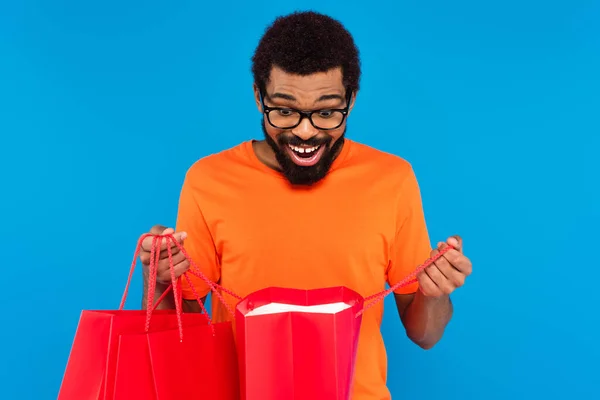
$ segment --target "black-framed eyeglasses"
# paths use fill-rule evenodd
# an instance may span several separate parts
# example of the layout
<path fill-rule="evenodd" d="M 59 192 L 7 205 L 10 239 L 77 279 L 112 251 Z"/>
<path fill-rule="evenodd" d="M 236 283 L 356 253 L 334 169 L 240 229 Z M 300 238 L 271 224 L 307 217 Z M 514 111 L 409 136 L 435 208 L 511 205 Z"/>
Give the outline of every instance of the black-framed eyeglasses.
<path fill-rule="evenodd" d="M 260 94 L 263 112 L 266 116 L 269 124 L 278 129 L 292 129 L 298 126 L 301 122 L 303 118 L 307 118 L 316 129 L 323 130 L 331 130 L 339 128 L 343 123 L 348 114 L 352 95 L 352 91 L 349 91 L 346 98 L 346 107 L 341 109 L 332 108 L 308 111 L 304 111 L 286 107 L 270 107 L 265 105 L 264 100 L 264 94 L 261 90 Z"/>

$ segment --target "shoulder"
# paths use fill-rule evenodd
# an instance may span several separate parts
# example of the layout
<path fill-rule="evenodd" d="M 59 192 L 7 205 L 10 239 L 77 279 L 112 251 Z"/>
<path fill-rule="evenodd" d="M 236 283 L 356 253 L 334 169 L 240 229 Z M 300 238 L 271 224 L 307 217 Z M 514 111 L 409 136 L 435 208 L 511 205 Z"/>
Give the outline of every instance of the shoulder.
<path fill-rule="evenodd" d="M 407 178 L 412 178 L 414 175 L 412 164 L 404 158 L 398 155 L 378 149 L 356 141 L 351 141 L 351 163 L 361 167 L 372 173 L 377 175 L 378 179 L 382 179 L 388 178 L 394 181 L 403 181 Z"/>
<path fill-rule="evenodd" d="M 216 178 L 227 175 L 229 171 L 237 169 L 242 165 L 247 163 L 247 148 L 250 142 L 244 142 L 237 145 L 203 157 L 199 159 L 190 166 L 186 172 L 185 177 L 186 182 L 193 183 L 202 181 L 206 182 L 207 179 Z"/>

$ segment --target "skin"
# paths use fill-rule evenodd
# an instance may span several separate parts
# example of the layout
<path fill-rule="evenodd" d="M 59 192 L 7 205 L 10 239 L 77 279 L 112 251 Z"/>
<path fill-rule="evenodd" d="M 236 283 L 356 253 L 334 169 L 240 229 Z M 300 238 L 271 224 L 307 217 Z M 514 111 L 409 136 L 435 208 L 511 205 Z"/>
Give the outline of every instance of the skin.
<path fill-rule="evenodd" d="M 415 343 L 424 349 L 430 349 L 436 345 L 442 337 L 446 327 L 453 315 L 453 308 L 450 296 L 456 289 L 464 285 L 466 278 L 472 271 L 471 261 L 463 254 L 462 245 L 462 239 L 458 236 L 454 236 L 447 239 L 446 243 L 438 242 L 438 247 L 431 252 L 430 256 L 435 256 L 441 250 L 449 245 L 455 248 L 445 253 L 440 259 L 417 275 L 420 288 L 415 294 L 394 294 L 399 314 L 405 328 L 407 336 Z"/>
<path fill-rule="evenodd" d="M 169 259 L 166 244 L 163 240 L 161 244 L 161 253 L 157 271 L 157 279 L 154 302 L 160 297 L 168 287 L 171 280 L 171 276 L 169 266 Z M 148 270 L 150 262 L 150 250 L 152 242 L 152 237 L 146 237 L 141 246 L 140 257 L 143 267 L 143 286 L 142 309 L 147 309 Z M 171 246 L 173 266 L 176 278 L 180 276 L 189 269 L 190 265 L 189 261 L 185 258 L 176 245 Z M 184 232 L 175 233 L 173 229 L 164 227 L 160 225 L 156 225 L 148 232 L 154 235 L 163 235 L 172 234 L 181 245 L 188 234 Z M 184 312 L 201 312 L 201 306 L 195 301 L 183 299 L 182 305 Z M 175 309 L 174 297 L 168 294 L 155 309 Z M 201 299 L 204 303 L 205 298 Z"/>
<path fill-rule="evenodd" d="M 303 110 L 311 110 L 333 108 L 344 108 L 346 91 L 342 81 L 343 76 L 340 68 L 307 76 L 289 74 L 274 66 L 271 72 L 270 79 L 266 86 L 266 94 L 265 105 L 273 107 L 288 107 Z M 346 121 L 338 128 L 334 130 L 321 131 L 317 129 L 305 117 L 299 125 L 290 131 L 294 135 L 305 141 L 316 136 L 320 133 L 328 135 L 332 138 L 329 148 L 342 136 L 346 125 Z M 273 150 L 264 140 L 254 142 L 254 149 L 257 156 L 263 163 L 274 169 L 280 169 Z M 276 142 L 277 136 L 286 131 L 274 127 L 269 124 L 265 118 L 265 125 L 267 133 Z M 255 102 L 259 112 L 263 113 L 259 90 L 255 84 L 254 89 Z M 351 113 L 356 95 L 353 95 L 349 115 Z M 328 97 L 322 101 L 322 97 Z"/>
<path fill-rule="evenodd" d="M 463 254 L 462 239 L 457 236 L 452 236 L 444 243 L 438 243 L 437 248 L 431 252 L 431 256 L 437 255 L 438 251 L 449 245 L 455 247 L 417 276 L 420 288 L 415 294 L 394 294 L 398 311 L 408 337 L 423 349 L 430 349 L 441 339 L 454 311 L 449 295 L 464 284 L 466 277 L 470 275 L 472 270 L 471 261 Z M 341 68 L 305 76 L 289 74 L 279 68 L 273 68 L 269 81 L 266 86 L 266 105 L 273 107 L 288 107 L 303 110 L 309 110 L 331 108 L 343 108 L 345 104 L 345 90 L 342 80 Z M 303 140 L 307 140 L 318 135 L 330 135 L 332 140 L 329 147 L 343 136 L 346 122 L 336 130 L 320 131 L 312 126 L 309 120 L 305 119 L 290 132 Z M 168 286 L 171 279 L 168 256 L 164 242 L 161 248 L 161 257 L 158 268 L 156 298 L 160 296 Z M 273 149 L 263 140 L 254 142 L 254 150 L 258 158 L 266 165 L 274 169 L 280 169 Z M 144 266 L 144 292 L 142 307 L 146 307 L 146 296 L 148 266 L 150 259 L 149 251 L 152 238 L 146 238 L 142 244 L 141 259 Z M 189 263 L 178 250 L 176 246 L 173 246 L 173 259 L 175 275 L 178 277 L 189 269 Z M 185 232 L 174 233 L 173 229 L 155 225 L 149 232 L 156 235 L 165 234 L 174 234 L 177 240 L 182 244 L 186 236 Z M 186 312 L 201 312 L 198 302 L 184 300 L 183 307 Z M 273 127 L 265 121 L 266 132 L 274 140 L 285 131 Z M 160 309 L 174 309 L 174 296 L 169 296 L 157 307 Z M 258 110 L 262 113 L 259 90 L 255 85 L 254 89 L 255 99 Z M 356 93 L 354 94 L 350 109 L 354 106 Z"/>

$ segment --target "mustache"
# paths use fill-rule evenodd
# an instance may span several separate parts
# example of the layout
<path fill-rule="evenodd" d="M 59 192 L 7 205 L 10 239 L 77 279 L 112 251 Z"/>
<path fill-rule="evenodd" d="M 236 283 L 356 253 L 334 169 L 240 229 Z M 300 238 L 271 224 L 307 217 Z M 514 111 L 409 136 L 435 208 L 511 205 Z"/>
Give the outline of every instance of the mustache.
<path fill-rule="evenodd" d="M 330 143 L 332 138 L 328 137 L 320 137 L 316 136 L 311 138 L 307 140 L 303 140 L 298 137 L 294 135 L 281 135 L 278 139 L 279 145 L 306 146 L 317 146 Z"/>

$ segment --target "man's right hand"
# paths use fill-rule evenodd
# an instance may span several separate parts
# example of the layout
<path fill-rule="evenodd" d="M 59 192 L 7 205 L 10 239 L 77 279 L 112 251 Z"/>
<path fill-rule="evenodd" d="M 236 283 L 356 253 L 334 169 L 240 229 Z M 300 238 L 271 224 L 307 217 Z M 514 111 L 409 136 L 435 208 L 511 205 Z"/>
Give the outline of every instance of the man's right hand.
<path fill-rule="evenodd" d="M 160 258 L 157 270 L 157 282 L 168 285 L 171 281 L 171 274 L 169 264 L 169 259 L 166 242 L 166 239 L 162 239 L 160 247 Z M 171 242 L 171 249 L 173 268 L 176 279 L 188 270 L 190 266 L 189 262 L 175 244 Z M 179 232 L 175 233 L 173 229 L 157 225 L 150 230 L 150 234 L 155 235 L 161 235 L 172 234 L 181 245 L 187 236 L 187 232 Z M 140 258 L 145 268 L 149 267 L 150 261 L 150 253 L 153 237 L 149 236 L 144 239 L 141 246 L 140 254 Z"/>

